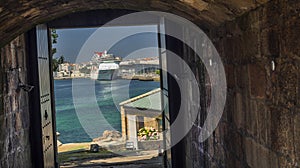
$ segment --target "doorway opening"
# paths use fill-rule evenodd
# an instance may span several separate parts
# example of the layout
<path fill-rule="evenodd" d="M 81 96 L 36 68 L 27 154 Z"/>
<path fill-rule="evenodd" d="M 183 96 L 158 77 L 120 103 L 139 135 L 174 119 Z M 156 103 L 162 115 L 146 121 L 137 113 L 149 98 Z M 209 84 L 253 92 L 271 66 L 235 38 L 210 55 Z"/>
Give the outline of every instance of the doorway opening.
<path fill-rule="evenodd" d="M 69 16 L 50 22 L 46 25 L 39 25 L 32 31 L 29 37 L 33 37 L 33 45 L 37 50 L 37 55 L 38 65 L 39 80 L 37 83 L 41 91 L 46 90 L 49 98 L 49 92 L 53 99 L 54 88 L 50 91 L 48 86 L 38 83 L 41 81 L 52 81 L 53 75 L 57 78 L 73 77 L 77 79 L 72 79 L 72 96 L 76 114 L 79 121 L 84 130 L 90 138 L 89 141 L 96 138 L 103 139 L 99 137 L 99 131 L 92 131 L 101 127 L 90 124 L 97 124 L 97 116 L 104 122 L 110 120 L 108 116 L 103 115 L 100 104 L 108 97 L 100 95 L 101 99 L 97 99 L 97 87 L 102 89 L 95 84 L 99 80 L 83 80 L 84 74 L 89 72 L 89 78 L 97 79 L 107 66 L 101 65 L 101 59 L 97 65 L 98 57 L 110 55 L 113 50 L 117 51 L 121 48 L 125 48 L 129 51 L 122 54 L 128 57 L 127 63 L 121 64 L 120 58 L 116 61 L 105 62 L 121 70 L 112 72 L 117 72 L 112 74 L 108 81 L 98 82 L 103 85 L 109 83 L 112 79 L 125 78 L 121 80 L 130 82 L 118 85 L 112 82 L 106 91 L 111 92 L 113 96 L 114 108 L 119 108 L 121 125 L 121 137 L 125 139 L 125 148 L 132 151 L 139 149 L 139 140 L 143 141 L 148 140 L 155 140 L 159 136 L 157 132 L 145 125 L 145 121 L 157 124 L 157 130 L 168 130 L 163 136 L 163 149 L 168 149 L 163 152 L 163 166 L 168 167 L 183 165 L 186 163 L 179 161 L 185 154 L 181 152 L 185 147 L 184 137 L 188 132 L 192 122 L 200 116 L 205 115 L 205 109 L 202 109 L 204 113 L 198 116 L 199 110 L 199 88 L 197 79 L 188 79 L 193 73 L 186 75 L 187 70 L 191 69 L 188 66 L 194 67 L 199 69 L 197 76 L 203 74 L 198 65 L 203 67 L 197 53 L 191 52 L 191 48 L 185 46 L 181 38 L 191 39 L 193 46 L 205 43 L 202 38 L 198 38 L 187 31 L 183 31 L 186 27 L 180 22 L 169 20 L 160 15 L 154 16 L 147 19 L 139 18 L 141 13 L 134 14 L 130 23 L 120 19 L 117 23 L 106 25 L 107 17 L 103 21 L 100 13 L 96 14 L 93 10 L 94 15 L 89 15 L 85 13 L 70 17 Z M 134 30 L 134 27 L 154 26 L 156 30 L 149 33 L 155 36 L 157 40 L 153 46 L 136 47 L 143 41 L 135 40 L 136 36 L 146 36 L 149 32 L 142 32 L 131 34 L 120 39 L 104 48 L 89 50 L 92 54 L 80 54 L 84 49 L 79 50 L 75 63 L 79 64 L 74 66 L 74 70 L 69 69 L 70 65 L 61 65 L 61 67 L 55 67 L 60 71 L 53 74 L 43 64 L 51 65 L 49 58 L 45 51 L 49 51 L 44 42 L 46 37 L 51 37 L 50 30 L 84 28 L 88 27 L 90 28 L 101 26 L 106 29 L 111 28 L 127 28 L 128 32 Z M 42 123 L 48 119 L 40 118 L 42 121 L 41 137 L 46 138 L 46 141 L 38 140 L 39 146 L 43 146 L 43 150 L 37 149 L 37 151 L 42 152 L 39 156 L 38 165 L 51 165 L 57 160 L 55 154 L 57 150 L 47 147 L 50 145 L 57 147 L 56 142 L 56 136 L 49 136 L 49 131 L 56 135 L 55 120 L 54 124 Z M 156 67 L 147 68 L 143 65 L 139 65 L 140 70 L 137 70 L 131 67 L 133 61 L 129 59 L 132 54 L 140 55 L 153 48 L 156 48 L 159 60 L 159 72 Z M 150 76 L 154 76 L 159 73 L 160 79 L 159 86 L 162 91 L 153 90 L 140 95 L 137 97 L 131 96 L 130 87 L 137 89 L 133 79 L 139 79 L 144 82 L 148 81 Z M 157 115 L 156 107 L 150 108 L 152 104 L 150 97 L 157 101 L 156 97 L 160 97 L 162 113 L 161 117 Z M 80 63 L 87 62 L 80 56 L 86 56 L 91 57 L 87 60 L 95 60 L 96 63 L 90 63 L 90 67 L 83 67 L 80 70 Z M 89 151 L 98 151 L 103 148 L 97 144 L 89 144 Z M 55 61 L 64 64 L 64 57 L 58 54 Z M 110 40 L 115 38 L 116 33 L 106 32 L 101 38 L 110 33 Z M 39 98 L 40 93 L 35 93 L 37 101 L 44 102 L 44 97 Z M 122 92 L 126 92 L 127 99 L 119 100 L 123 97 L 117 95 Z M 41 105 L 40 113 L 44 116 L 49 116 L 42 112 L 45 105 Z M 118 12 L 107 18 L 115 18 L 120 16 Z M 111 129 L 105 130 L 117 130 L 116 126 L 109 124 Z M 37 117 L 35 125 L 39 127 L 41 123 Z M 88 89 L 81 89 L 81 85 L 89 85 Z M 88 16 L 93 16 L 90 20 L 82 19 Z M 170 129 L 174 122 L 177 129 Z M 107 75 L 113 69 L 105 69 Z M 65 133 L 61 130 L 59 140 L 63 135 Z M 97 47 L 97 37 L 95 41 L 91 40 Z M 186 65 L 185 63 L 189 58 L 193 58 Z M 109 11 L 95 11 L 98 12 L 111 13 Z M 55 113 L 51 110 L 53 118 L 55 119 Z M 152 60 L 147 56 L 146 62 Z M 75 156 L 68 158 L 74 159 L 79 158 Z M 90 45 L 84 43 L 83 48 Z M 184 102 L 181 106 L 182 100 L 191 100 Z M 120 68 L 124 66 L 127 64 L 127 68 Z M 56 109 L 53 104 L 51 109 Z M 157 145 L 158 150 L 162 145 Z M 178 38 L 173 37 L 177 33 Z M 201 81 L 201 87 L 205 83 Z M 92 105 L 87 101 L 93 101 Z M 195 110 L 189 110 L 191 106 Z M 180 132 L 178 129 L 185 129 Z M 160 154 L 160 149 L 156 153 Z M 114 89 L 119 87 L 123 89 Z M 143 61 L 139 60 L 139 64 Z M 170 75 L 170 71 L 174 76 Z M 156 118 L 152 120 L 148 118 Z M 149 137 L 153 135 L 157 137 Z M 157 95 L 159 92 L 161 96 Z"/>
<path fill-rule="evenodd" d="M 124 165 L 131 167 L 140 166 L 162 167 L 163 132 L 162 109 L 160 84 L 160 72 L 157 25 L 139 25 L 137 26 L 124 26 L 83 28 L 51 29 L 52 53 L 52 68 L 53 72 L 55 101 L 58 160 L 60 166 L 65 167 L 84 165 L 107 165 L 111 166 Z"/>

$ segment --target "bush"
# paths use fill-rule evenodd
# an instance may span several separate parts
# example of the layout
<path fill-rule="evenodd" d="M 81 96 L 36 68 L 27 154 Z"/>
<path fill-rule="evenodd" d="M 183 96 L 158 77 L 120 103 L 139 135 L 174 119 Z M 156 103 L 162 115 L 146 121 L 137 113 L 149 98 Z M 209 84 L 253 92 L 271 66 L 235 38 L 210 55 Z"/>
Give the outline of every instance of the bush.
<path fill-rule="evenodd" d="M 138 135 L 139 140 L 157 140 L 158 138 L 158 134 L 157 130 L 156 130 L 152 127 L 144 127 L 140 129 L 139 128 Z"/>

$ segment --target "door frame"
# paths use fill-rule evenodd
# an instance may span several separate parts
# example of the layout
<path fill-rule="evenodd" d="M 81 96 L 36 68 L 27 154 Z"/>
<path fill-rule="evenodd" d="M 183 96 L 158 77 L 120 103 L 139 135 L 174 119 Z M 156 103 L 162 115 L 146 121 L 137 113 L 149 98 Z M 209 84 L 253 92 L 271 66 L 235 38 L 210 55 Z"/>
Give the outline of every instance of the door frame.
<path fill-rule="evenodd" d="M 54 20 L 47 23 L 48 31 L 48 45 L 49 53 L 52 47 L 51 42 L 50 29 L 53 28 L 57 29 L 60 28 L 77 28 L 101 26 L 115 18 L 127 14 L 135 12 L 130 10 L 114 10 L 111 9 L 107 10 L 103 10 L 89 11 L 71 14 Z M 30 94 L 30 105 L 31 127 L 31 134 L 30 138 L 31 142 L 32 156 L 34 156 L 33 163 L 34 167 L 44 167 L 43 162 L 44 162 L 43 155 L 43 145 L 41 125 L 41 109 L 35 104 L 40 103 L 40 94 L 38 89 L 34 89 Z M 30 83 L 29 84 L 38 88 L 40 84 L 38 76 L 37 46 L 37 42 L 36 29 L 34 28 L 26 33 L 27 53 L 29 57 L 28 66 L 29 64 L 28 73 Z M 180 42 L 169 36 L 163 35 L 165 43 L 164 45 L 160 40 L 162 34 L 167 34 L 167 31 L 172 28 L 172 23 L 166 23 L 164 19 L 162 22 L 161 18 L 155 17 L 149 20 L 146 20 L 140 25 L 155 24 L 159 27 L 158 31 L 159 37 L 158 42 L 160 47 L 165 47 L 165 49 L 174 52 L 179 55 L 184 54 L 183 49 L 184 45 Z M 161 88 L 164 94 L 168 96 L 168 102 L 178 102 L 178 97 L 180 97 L 180 93 L 175 79 L 170 74 L 163 74 L 161 71 Z M 165 167 L 181 167 L 185 165 L 183 157 L 185 157 L 183 151 L 185 148 L 184 142 L 181 141 L 169 150 L 169 154 L 171 159 L 171 163 L 167 163 L 168 156 L 165 153 L 164 164 Z M 52 59 L 49 54 L 50 84 L 52 104 L 51 103 L 52 109 L 53 137 L 55 148 L 54 147 L 55 166 L 58 167 L 57 156 L 57 145 L 55 117 L 54 85 L 52 71 Z M 168 103 L 170 114 L 169 119 L 170 125 L 176 118 L 179 110 L 178 103 Z M 123 22 L 115 26 L 127 26 L 134 25 L 134 23 L 129 23 L 126 25 Z M 167 68 L 175 65 L 169 65 L 167 60 L 170 59 L 167 54 L 165 62 Z M 164 24 L 164 32 L 161 31 L 162 25 L 159 24 Z M 160 68 L 163 61 L 160 55 Z M 167 121 L 163 120 L 164 130 Z M 168 82 L 163 83 L 163 79 Z M 102 16 L 100 19 L 96 16 Z M 166 111 L 162 113 L 165 115 Z M 167 83 L 165 87 L 165 83 Z"/>
<path fill-rule="evenodd" d="M 37 29 L 33 28 L 25 34 L 26 44 L 26 49 L 27 55 L 29 59 L 27 59 L 28 70 L 27 74 L 29 83 L 28 84 L 35 87 L 29 93 L 29 101 L 30 123 L 30 135 L 31 149 L 32 163 L 33 167 L 39 168 L 41 167 L 45 167 L 44 163 L 43 144 L 42 121 L 41 99 L 40 86 L 41 84 L 39 80 L 39 73 L 37 41 Z M 52 145 L 53 143 L 54 155 L 54 167 L 58 168 L 57 155 L 57 139 L 56 135 L 55 112 L 54 89 L 52 69 L 51 61 L 52 59 L 50 53 L 51 46 L 50 31 L 47 32 L 48 38 L 48 55 L 49 65 L 48 63 L 49 68 L 50 92 L 51 105 L 52 111 L 51 109 L 52 120 L 51 120 L 53 132 L 52 131 L 53 138 Z"/>

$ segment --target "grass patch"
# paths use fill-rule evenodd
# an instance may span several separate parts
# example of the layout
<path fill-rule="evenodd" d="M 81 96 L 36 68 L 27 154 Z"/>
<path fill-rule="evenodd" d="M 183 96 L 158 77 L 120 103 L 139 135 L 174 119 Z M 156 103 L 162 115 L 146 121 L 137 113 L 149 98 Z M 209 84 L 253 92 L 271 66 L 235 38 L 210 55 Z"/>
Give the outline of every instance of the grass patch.
<path fill-rule="evenodd" d="M 59 153 L 58 155 L 58 159 L 59 163 L 65 163 L 65 162 L 81 160 L 88 159 L 95 159 L 108 158 L 117 156 L 119 156 L 114 153 L 104 150 L 97 152 L 82 151 L 76 152 Z"/>
<path fill-rule="evenodd" d="M 69 152 L 79 150 L 88 150 L 90 146 L 90 143 L 73 143 L 69 144 L 63 144 L 63 145 L 58 147 L 58 151 L 59 153 L 64 152 Z"/>
<path fill-rule="evenodd" d="M 69 151 L 71 151 L 83 149 L 87 149 L 90 147 L 87 145 L 77 145 L 79 146 L 74 146 L 67 149 Z"/>

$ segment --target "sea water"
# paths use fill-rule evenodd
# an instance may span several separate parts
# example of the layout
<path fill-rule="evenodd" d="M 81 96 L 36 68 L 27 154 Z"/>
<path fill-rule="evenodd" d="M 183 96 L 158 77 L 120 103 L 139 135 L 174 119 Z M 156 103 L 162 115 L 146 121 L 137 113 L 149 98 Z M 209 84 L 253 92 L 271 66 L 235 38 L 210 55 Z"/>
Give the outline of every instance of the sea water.
<path fill-rule="evenodd" d="M 101 136 L 104 131 L 113 129 L 121 132 L 121 121 L 119 109 L 119 103 L 128 99 L 139 95 L 160 87 L 160 83 L 153 81 L 125 80 L 101 81 L 86 79 L 76 79 L 76 83 L 70 79 L 66 80 L 55 80 L 54 83 L 55 105 L 56 115 L 56 129 L 60 134 L 59 139 L 62 143 L 83 142 L 88 142 L 97 137 Z M 83 95 L 73 99 L 72 89 L 75 88 L 83 93 L 92 89 L 95 95 Z M 76 102 L 76 107 L 74 104 L 74 99 L 81 100 Z M 92 107 L 97 107 L 97 112 L 91 112 L 96 109 Z M 93 99 L 95 103 L 94 103 L 88 99 Z M 90 86 L 92 82 L 93 87 Z"/>

